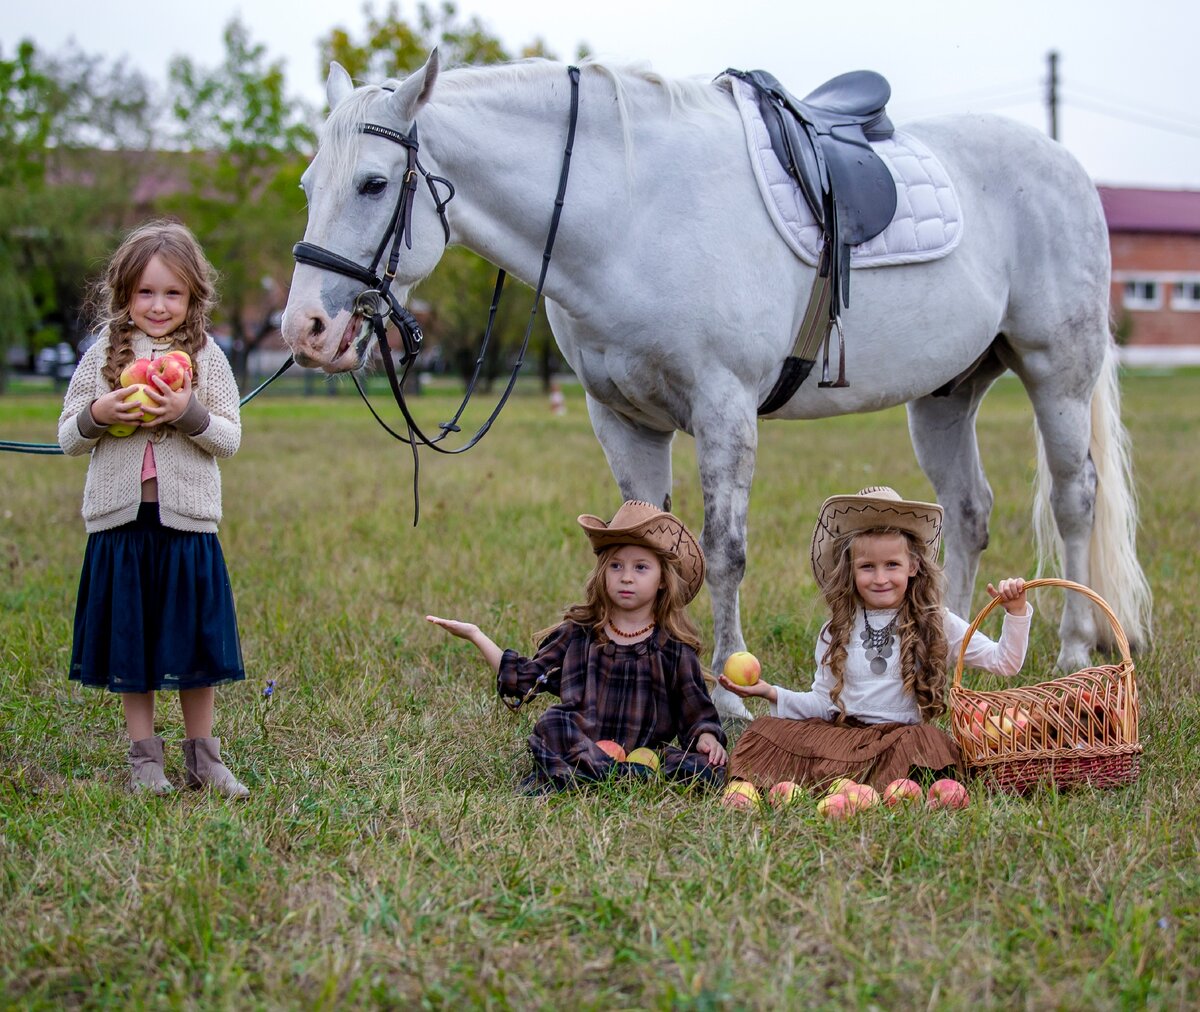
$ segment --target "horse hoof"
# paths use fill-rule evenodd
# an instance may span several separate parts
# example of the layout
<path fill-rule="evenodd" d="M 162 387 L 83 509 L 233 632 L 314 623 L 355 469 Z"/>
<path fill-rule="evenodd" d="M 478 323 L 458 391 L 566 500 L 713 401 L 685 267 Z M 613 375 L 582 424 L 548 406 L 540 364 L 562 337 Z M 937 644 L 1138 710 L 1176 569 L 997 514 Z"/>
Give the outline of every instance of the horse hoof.
<path fill-rule="evenodd" d="M 711 696 L 723 724 L 727 721 L 732 720 L 750 721 L 753 716 L 744 704 L 740 697 L 718 685 L 713 688 Z"/>

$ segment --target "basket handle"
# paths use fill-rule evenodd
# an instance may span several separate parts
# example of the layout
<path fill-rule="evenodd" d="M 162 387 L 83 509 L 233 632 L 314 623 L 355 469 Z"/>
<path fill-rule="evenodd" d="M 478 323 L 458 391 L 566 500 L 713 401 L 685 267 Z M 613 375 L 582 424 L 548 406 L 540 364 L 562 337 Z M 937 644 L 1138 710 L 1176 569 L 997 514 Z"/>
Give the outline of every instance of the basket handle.
<path fill-rule="evenodd" d="M 1106 616 L 1113 628 L 1122 659 L 1125 664 L 1132 664 L 1128 640 L 1115 614 L 1105 600 L 1089 588 L 1073 581 L 1057 578 L 1041 578 L 1025 582 L 1026 591 L 1048 586 L 1057 587 L 1075 591 L 1089 598 Z M 1000 598 L 992 598 L 981 610 L 964 635 L 957 659 L 953 677 L 952 688 L 961 688 L 961 680 L 967 646 L 988 614 L 996 607 L 1002 604 Z"/>

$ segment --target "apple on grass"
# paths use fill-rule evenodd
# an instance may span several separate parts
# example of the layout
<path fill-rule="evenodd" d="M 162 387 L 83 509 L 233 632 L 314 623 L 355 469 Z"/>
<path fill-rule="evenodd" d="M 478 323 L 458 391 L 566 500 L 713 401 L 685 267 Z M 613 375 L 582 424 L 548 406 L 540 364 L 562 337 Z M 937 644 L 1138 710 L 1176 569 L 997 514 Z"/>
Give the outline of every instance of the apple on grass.
<path fill-rule="evenodd" d="M 826 790 L 826 796 L 830 796 L 841 793 L 845 787 L 856 783 L 851 777 L 840 777 L 832 781 Z"/>
<path fill-rule="evenodd" d="M 728 808 L 746 810 L 754 809 L 759 805 L 761 798 L 760 794 L 756 787 L 747 781 L 738 780 L 727 785 L 721 797 L 721 805 Z"/>
<path fill-rule="evenodd" d="M 842 788 L 839 794 L 847 798 L 847 803 L 851 806 L 853 811 L 859 811 L 874 807 L 880 803 L 880 796 L 874 788 L 867 784 L 851 783 Z"/>
<path fill-rule="evenodd" d="M 924 793 L 920 785 L 910 779 L 905 778 L 895 780 L 888 784 L 882 793 L 882 802 L 889 807 L 897 807 L 913 803 L 918 803 L 924 799 Z"/>
<path fill-rule="evenodd" d="M 617 762 L 625 762 L 627 757 L 625 750 L 620 744 L 614 741 L 605 739 L 596 741 L 594 744 Z"/>
<path fill-rule="evenodd" d="M 936 780 L 930 787 L 926 801 L 927 808 L 931 810 L 946 809 L 963 809 L 969 806 L 969 796 L 965 787 L 957 781 L 947 778 Z"/>
<path fill-rule="evenodd" d="M 801 789 L 794 781 L 781 781 L 770 788 L 767 795 L 768 801 L 775 808 L 785 807 L 799 800 Z"/>
<path fill-rule="evenodd" d="M 651 749 L 647 747 L 640 747 L 634 749 L 627 754 L 625 758 L 626 762 L 642 765 L 647 767 L 654 771 L 659 770 L 660 762 L 658 755 Z"/>
<path fill-rule="evenodd" d="M 724 663 L 723 674 L 733 684 L 745 687 L 757 684 L 761 673 L 761 665 L 757 658 L 747 651 L 737 651 L 730 655 Z"/>
<path fill-rule="evenodd" d="M 839 793 L 826 796 L 817 803 L 817 812 L 824 817 L 833 821 L 841 821 L 847 819 L 858 810 L 851 805 L 846 795 Z"/>

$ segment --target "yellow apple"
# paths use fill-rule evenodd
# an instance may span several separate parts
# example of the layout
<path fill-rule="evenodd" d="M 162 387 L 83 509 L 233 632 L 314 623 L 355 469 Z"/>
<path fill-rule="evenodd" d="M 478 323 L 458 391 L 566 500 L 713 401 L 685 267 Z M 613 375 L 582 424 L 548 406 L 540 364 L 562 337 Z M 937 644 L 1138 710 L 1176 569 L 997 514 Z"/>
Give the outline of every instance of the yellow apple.
<path fill-rule="evenodd" d="M 826 791 L 826 796 L 832 796 L 841 793 L 845 787 L 855 784 L 854 779 L 847 777 L 841 777 L 836 779 L 831 783 Z"/>
<path fill-rule="evenodd" d="M 158 407 L 157 403 L 149 394 L 146 386 L 142 384 L 137 384 L 130 388 L 131 393 L 123 399 L 123 405 L 139 404 L 151 407 Z M 157 415 L 143 411 L 140 421 L 151 421 Z"/>
<path fill-rule="evenodd" d="M 760 793 L 755 786 L 747 781 L 738 780 L 727 785 L 721 797 L 721 806 L 736 809 L 752 809 L 757 807 L 761 799 Z"/>
<path fill-rule="evenodd" d="M 652 770 L 657 771 L 660 766 L 660 761 L 658 755 L 651 749 L 647 747 L 640 747 L 632 750 L 626 756 L 625 761 L 636 764 L 642 765 L 648 767 Z"/>
<path fill-rule="evenodd" d="M 730 682 L 740 686 L 751 686 L 758 682 L 761 671 L 761 664 L 754 655 L 746 651 L 737 651 L 729 656 L 726 660 L 723 669 L 723 673 Z"/>

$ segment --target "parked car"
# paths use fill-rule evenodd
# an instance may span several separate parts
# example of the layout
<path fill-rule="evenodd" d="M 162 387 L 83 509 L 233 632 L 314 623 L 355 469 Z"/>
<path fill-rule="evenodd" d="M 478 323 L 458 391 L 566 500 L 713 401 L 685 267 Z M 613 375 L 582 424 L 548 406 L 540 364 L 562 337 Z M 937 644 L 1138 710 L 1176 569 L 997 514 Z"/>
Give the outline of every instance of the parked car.
<path fill-rule="evenodd" d="M 38 352 L 35 361 L 35 371 L 37 375 L 51 376 L 57 380 L 69 380 L 74 371 L 76 360 L 75 352 L 69 343 L 63 341 L 53 346 L 45 348 Z"/>

